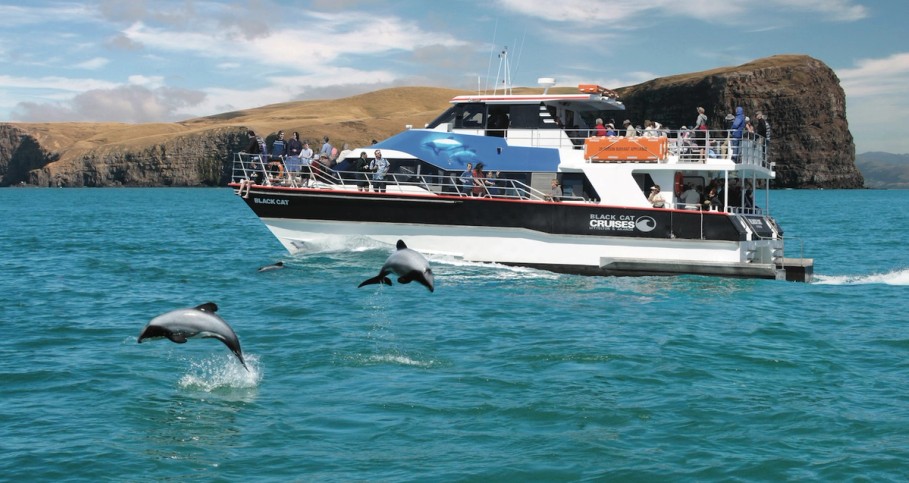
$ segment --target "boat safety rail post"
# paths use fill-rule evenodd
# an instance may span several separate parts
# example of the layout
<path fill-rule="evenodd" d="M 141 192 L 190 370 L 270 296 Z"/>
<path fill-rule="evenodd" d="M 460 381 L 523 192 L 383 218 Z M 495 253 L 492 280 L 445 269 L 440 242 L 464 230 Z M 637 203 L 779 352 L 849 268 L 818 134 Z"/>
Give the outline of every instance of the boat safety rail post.
<path fill-rule="evenodd" d="M 233 182 L 239 182 L 243 180 L 255 180 L 260 174 L 263 180 L 267 180 L 268 173 L 267 173 L 263 159 L 259 154 L 236 153 L 233 177 Z"/>

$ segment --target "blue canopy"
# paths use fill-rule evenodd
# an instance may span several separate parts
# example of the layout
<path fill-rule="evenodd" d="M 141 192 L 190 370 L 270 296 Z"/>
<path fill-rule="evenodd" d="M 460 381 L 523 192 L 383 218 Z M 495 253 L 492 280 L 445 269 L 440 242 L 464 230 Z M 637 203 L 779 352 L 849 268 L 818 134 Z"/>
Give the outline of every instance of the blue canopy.
<path fill-rule="evenodd" d="M 532 171 L 556 171 L 560 161 L 559 151 L 554 148 L 548 148 L 517 146 L 509 146 L 503 137 L 471 135 L 425 130 L 407 130 L 380 142 L 370 148 L 394 150 L 405 152 L 447 171 L 459 171 L 464 169 L 467 163 L 472 163 L 475 167 L 478 162 L 483 162 L 486 170 L 523 172 Z"/>

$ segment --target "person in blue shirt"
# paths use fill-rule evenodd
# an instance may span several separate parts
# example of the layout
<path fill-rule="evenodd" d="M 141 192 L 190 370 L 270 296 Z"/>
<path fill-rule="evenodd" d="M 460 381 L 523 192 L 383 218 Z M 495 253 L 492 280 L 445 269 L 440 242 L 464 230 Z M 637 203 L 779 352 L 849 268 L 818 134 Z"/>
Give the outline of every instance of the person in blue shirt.
<path fill-rule="evenodd" d="M 473 186 L 473 167 L 472 163 L 467 163 L 465 171 L 460 174 L 459 178 L 461 185 L 462 194 L 470 194 Z"/>
<path fill-rule="evenodd" d="M 740 106 L 736 108 L 736 113 L 731 127 L 732 133 L 733 160 L 737 162 L 740 158 L 740 153 L 741 141 L 745 124 L 744 109 Z"/>
<path fill-rule="evenodd" d="M 321 155 L 323 154 L 327 156 L 325 157 L 330 157 L 332 152 L 333 147 L 332 146 L 329 141 L 329 137 L 324 135 L 323 140 L 323 144 L 320 150 L 319 154 Z"/>

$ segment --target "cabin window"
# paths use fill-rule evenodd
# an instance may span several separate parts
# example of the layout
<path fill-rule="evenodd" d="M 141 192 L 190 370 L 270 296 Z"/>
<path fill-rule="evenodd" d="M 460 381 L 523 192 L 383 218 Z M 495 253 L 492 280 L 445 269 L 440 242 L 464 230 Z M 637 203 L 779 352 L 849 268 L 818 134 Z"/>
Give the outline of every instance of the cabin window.
<path fill-rule="evenodd" d="M 633 177 L 638 185 L 640 189 L 646 196 L 649 192 L 650 187 L 656 184 L 652 178 L 649 173 L 633 173 Z"/>
<path fill-rule="evenodd" d="M 563 193 L 567 198 L 575 197 L 582 198 L 586 200 L 599 199 L 599 195 L 593 187 L 585 175 L 581 173 L 562 173 L 560 176 L 560 181 L 562 185 Z"/>
<path fill-rule="evenodd" d="M 489 136 L 504 137 L 510 124 L 510 116 L 509 111 L 510 106 L 490 106 L 489 111 L 486 128 L 486 135 Z"/>
<path fill-rule="evenodd" d="M 454 123 L 455 120 L 459 111 L 459 105 L 451 107 L 427 125 L 427 129 L 432 129 L 440 125 L 445 124 L 449 124 Z"/>
<path fill-rule="evenodd" d="M 510 107 L 510 127 L 514 129 L 538 129 L 543 127 L 543 118 L 541 112 L 539 105 L 514 105 Z"/>
<path fill-rule="evenodd" d="M 485 127 L 486 111 L 486 105 L 481 103 L 471 103 L 467 104 L 461 104 L 461 109 L 456 118 L 454 126 L 456 128 L 479 128 L 481 129 Z"/>

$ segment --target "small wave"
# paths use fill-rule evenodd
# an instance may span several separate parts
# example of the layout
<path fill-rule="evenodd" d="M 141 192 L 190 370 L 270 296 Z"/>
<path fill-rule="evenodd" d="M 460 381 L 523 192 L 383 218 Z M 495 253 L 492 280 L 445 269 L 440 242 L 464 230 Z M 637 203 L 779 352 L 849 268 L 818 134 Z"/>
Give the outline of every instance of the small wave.
<path fill-rule="evenodd" d="M 903 269 L 881 274 L 857 275 L 831 276 L 815 275 L 815 284 L 826 285 L 855 285 L 878 284 L 901 286 L 905 286 L 909 285 L 909 269 Z"/>
<path fill-rule="evenodd" d="M 192 372 L 183 376 L 178 383 L 183 388 L 198 389 L 208 392 L 212 392 L 221 389 L 245 389 L 256 388 L 261 381 L 262 375 L 258 363 L 258 357 L 253 355 L 245 354 L 244 358 L 249 369 L 248 371 L 231 355 L 221 355 L 197 361 L 192 361 Z"/>
<path fill-rule="evenodd" d="M 413 359 L 405 355 L 397 354 L 375 354 L 365 358 L 364 362 L 368 364 L 393 364 L 426 368 L 436 365 L 435 361 L 422 361 Z"/>

